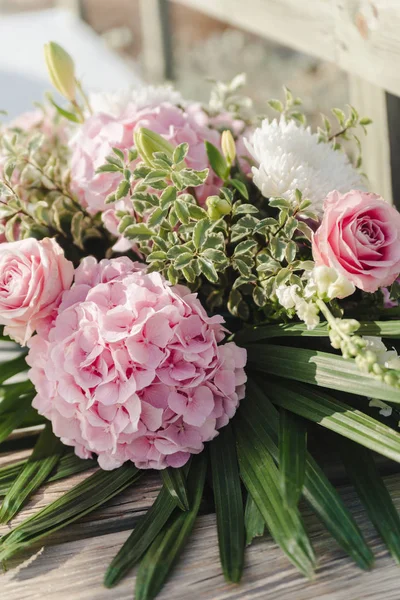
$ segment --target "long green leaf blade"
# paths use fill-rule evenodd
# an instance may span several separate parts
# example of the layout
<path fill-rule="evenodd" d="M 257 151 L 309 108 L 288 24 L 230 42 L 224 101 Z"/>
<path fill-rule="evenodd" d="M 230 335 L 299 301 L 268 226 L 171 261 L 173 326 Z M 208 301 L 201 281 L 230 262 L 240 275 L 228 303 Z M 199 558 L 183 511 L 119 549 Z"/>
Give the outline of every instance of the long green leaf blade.
<path fill-rule="evenodd" d="M 28 368 L 25 359 L 26 354 L 25 353 L 11 360 L 4 362 L 0 363 L 0 384 L 2 384 L 13 376 L 27 370 Z"/>
<path fill-rule="evenodd" d="M 279 337 L 328 337 L 329 333 L 328 326 L 326 322 L 321 323 L 313 329 L 308 329 L 305 323 L 283 323 L 275 324 L 250 326 L 239 331 L 235 336 L 235 340 L 239 343 L 255 342 L 257 341 Z M 361 322 L 357 334 L 390 338 L 396 339 L 400 339 L 400 320 L 391 320 L 387 321 L 381 321 Z"/>
<path fill-rule="evenodd" d="M 307 433 L 306 422 L 289 411 L 282 409 L 280 413 L 279 459 L 279 466 L 281 477 L 283 496 L 287 507 L 296 507 L 301 497 L 305 476 L 307 448 Z"/>
<path fill-rule="evenodd" d="M 104 581 L 104 585 L 109 588 L 115 586 L 133 567 L 146 551 L 160 532 L 176 507 L 176 501 L 166 489 L 164 485 L 152 506 L 138 522 L 134 530 L 119 551 L 109 566 L 105 575 Z"/>
<path fill-rule="evenodd" d="M 166 489 L 180 509 L 184 511 L 189 510 L 189 502 L 187 490 L 185 470 L 183 467 L 177 468 L 169 467 L 161 471 L 163 483 Z"/>
<path fill-rule="evenodd" d="M 238 583 L 243 573 L 245 540 L 243 502 L 235 440 L 231 426 L 229 423 L 221 430 L 219 434 L 210 444 L 210 453 L 214 496 L 216 512 L 219 548 L 221 563 L 225 579 L 229 582 Z"/>
<path fill-rule="evenodd" d="M 135 600 L 151 600 L 155 598 L 162 587 L 175 562 L 182 550 L 193 528 L 203 493 L 207 464 L 205 452 L 193 458 L 188 478 L 188 489 L 190 505 L 190 510 L 185 512 L 176 510 L 161 532 L 155 539 L 146 553 L 138 569 L 136 584 Z"/>
<path fill-rule="evenodd" d="M 32 393 L 18 399 L 18 406 L 15 411 L 3 415 L 0 421 L 0 443 L 4 441 L 12 432 L 15 429 L 21 425 L 24 420 L 26 416 L 30 411 L 31 407 L 31 403 L 34 396 Z"/>
<path fill-rule="evenodd" d="M 64 450 L 62 442 L 53 433 L 49 423 L 39 437 L 32 454 L 21 472 L 7 493 L 0 508 L 0 523 L 7 523 L 17 514 L 31 494 L 46 480 L 58 462 Z"/>
<path fill-rule="evenodd" d="M 139 478 L 141 472 L 132 465 L 126 464 L 116 470 L 110 471 L 98 470 L 92 475 L 74 487 L 65 494 L 23 522 L 0 539 L 0 560 L 6 560 L 21 550 L 28 547 L 39 540 L 75 521 L 94 510 L 121 492 Z"/>
<path fill-rule="evenodd" d="M 340 356 L 323 352 L 299 348 L 266 344 L 250 344 L 247 349 L 249 366 L 259 371 L 283 377 L 332 389 L 399 403 L 400 399 L 399 390 L 379 381 L 371 375 L 360 372 L 354 360 L 345 359 Z"/>
<path fill-rule="evenodd" d="M 352 440 L 393 460 L 400 463 L 400 434 L 391 428 L 358 410 L 335 399 L 317 388 L 299 384 L 293 385 L 283 381 L 268 382 L 268 394 L 273 403 L 280 406 Z"/>
<path fill-rule="evenodd" d="M 247 496 L 245 511 L 245 517 L 246 545 L 250 545 L 255 537 L 260 537 L 264 535 L 265 527 L 265 522 L 258 508 L 251 495 L 249 493 Z"/>
<path fill-rule="evenodd" d="M 398 564 L 400 561 L 400 518 L 392 499 L 376 466 L 372 452 L 353 443 L 343 440 L 341 446 L 342 457 L 347 471 L 356 488 L 358 494 L 368 513 L 370 519 L 386 544 L 391 554 Z"/>
<path fill-rule="evenodd" d="M 266 523 L 271 534 L 294 565 L 307 577 L 312 577 L 315 564 L 315 557 L 297 509 L 289 509 L 284 507 L 280 484 L 279 472 L 268 449 L 268 445 L 263 434 L 254 420 L 254 415 L 248 410 L 242 410 L 239 417 L 235 421 L 235 428 L 241 477 L 248 491 L 252 496 Z"/>
<path fill-rule="evenodd" d="M 56 467 L 55 471 L 47 481 L 52 482 L 69 477 L 73 475 L 77 474 L 96 467 L 98 462 L 94 459 L 82 459 L 80 458 L 72 452 L 69 452 L 61 457 L 59 462 Z"/>
<path fill-rule="evenodd" d="M 339 544 L 353 559 L 361 568 L 368 569 L 372 566 L 373 556 L 351 514 L 345 506 L 338 493 L 311 455 L 307 453 L 306 473 L 303 492 L 306 499 L 329 531 Z M 274 459 L 278 462 L 278 451 L 279 413 L 263 391 L 266 383 L 257 379 L 257 383 L 252 379 L 247 382 L 246 410 L 254 414 L 254 421 L 258 426 L 266 444 Z"/>

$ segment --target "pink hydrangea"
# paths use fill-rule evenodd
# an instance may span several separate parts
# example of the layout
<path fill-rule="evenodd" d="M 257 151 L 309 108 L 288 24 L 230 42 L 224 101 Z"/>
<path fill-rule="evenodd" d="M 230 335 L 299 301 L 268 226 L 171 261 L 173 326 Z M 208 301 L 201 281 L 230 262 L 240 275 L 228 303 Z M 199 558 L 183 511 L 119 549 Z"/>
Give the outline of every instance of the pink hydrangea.
<path fill-rule="evenodd" d="M 171 286 L 157 273 L 146 273 L 143 266 L 126 258 L 96 261 L 87 257 L 76 271 L 75 284 L 63 295 L 57 318 L 47 338 L 39 334 L 31 339 L 27 362 L 31 367 L 30 376 L 38 392 L 33 405 L 52 422 L 54 432 L 82 458 L 97 454 L 100 466 L 105 469 L 114 469 L 130 459 L 139 468 L 162 468 L 183 465 L 192 453 L 200 453 L 204 443 L 214 438 L 220 428 L 230 420 L 244 395 L 246 352 L 232 343 L 219 345 L 225 335 L 221 316 L 208 317 L 196 295 L 184 286 Z"/>

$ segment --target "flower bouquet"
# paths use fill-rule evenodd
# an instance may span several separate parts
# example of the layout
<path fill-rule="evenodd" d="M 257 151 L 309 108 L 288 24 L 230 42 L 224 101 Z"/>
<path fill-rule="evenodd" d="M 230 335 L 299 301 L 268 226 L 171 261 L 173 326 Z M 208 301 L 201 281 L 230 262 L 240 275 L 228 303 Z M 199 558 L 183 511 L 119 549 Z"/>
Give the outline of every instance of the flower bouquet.
<path fill-rule="evenodd" d="M 44 49 L 51 81 L 67 103 L 48 97 L 44 106 L 3 126 L 1 133 L 0 242 L 0 321 L 3 341 L 22 345 L 20 356 L 0 365 L 0 443 L 14 430 L 33 424 L 42 426 L 30 459 L 0 468 L 1 522 L 8 523 L 43 483 L 91 469 L 90 476 L 0 538 L 0 560 L 6 560 L 105 503 L 152 470 L 160 471 L 160 494 L 105 571 L 105 586 L 114 586 L 138 563 L 136 599 L 155 598 L 188 540 L 199 511 L 216 510 L 221 569 L 227 581 L 240 582 L 246 545 L 267 530 L 304 576 L 312 578 L 317 560 L 302 521 L 298 502 L 303 496 L 340 546 L 363 570 L 372 567 L 373 555 L 352 516 L 317 462 L 323 427 L 332 433 L 323 440 L 324 449 L 338 450 L 370 518 L 396 561 L 400 560 L 400 520 L 374 462 L 374 452 L 400 463 L 400 437 L 397 427 L 400 392 L 400 360 L 395 349 L 399 336 L 400 213 L 377 195 L 369 192 L 362 172 L 358 132 L 371 123 L 350 106 L 347 114 L 336 108 L 316 134 L 306 127 L 300 101 L 286 88 L 284 102 L 271 100 L 279 118 L 270 120 L 254 115 L 250 100 L 241 94 L 242 76 L 228 85 L 216 83 L 208 106 L 186 101 L 170 87 L 145 87 L 131 92 L 86 96 L 71 59 L 55 42 Z"/>

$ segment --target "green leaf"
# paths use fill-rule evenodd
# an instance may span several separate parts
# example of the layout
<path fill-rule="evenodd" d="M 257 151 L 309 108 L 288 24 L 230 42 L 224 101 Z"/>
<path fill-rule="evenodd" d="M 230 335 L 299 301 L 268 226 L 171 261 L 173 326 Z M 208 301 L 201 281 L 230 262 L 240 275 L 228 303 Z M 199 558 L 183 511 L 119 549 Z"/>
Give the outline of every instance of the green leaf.
<path fill-rule="evenodd" d="M 235 204 L 234 215 L 245 214 L 254 214 L 259 212 L 259 211 L 254 205 L 250 204 L 238 204 L 240 205 Z"/>
<path fill-rule="evenodd" d="M 27 370 L 28 368 L 25 360 L 26 354 L 24 353 L 13 359 L 6 362 L 0 363 L 0 384 L 6 381 L 13 376 Z"/>
<path fill-rule="evenodd" d="M 224 157 L 215 146 L 208 141 L 205 142 L 208 159 L 211 166 L 214 172 L 224 181 L 229 175 L 229 167 Z"/>
<path fill-rule="evenodd" d="M 361 568 L 366 569 L 370 568 L 373 562 L 373 556 L 349 510 L 345 507 L 341 498 L 324 473 L 311 456 L 307 453 L 306 473 L 303 492 L 306 499 L 331 534 L 339 544 L 353 559 Z M 252 379 L 248 381 L 246 388 L 246 409 L 253 417 L 253 423 L 259 430 L 259 435 L 263 436 L 264 442 L 268 445 L 268 449 L 276 461 L 278 461 L 278 451 L 279 413 L 264 392 L 265 382 L 257 377 L 257 383 Z"/>
<path fill-rule="evenodd" d="M 79 123 L 81 122 L 77 115 L 76 114 L 66 110 L 58 105 L 52 98 L 50 94 L 47 97 L 58 113 L 59 114 L 68 120 L 75 123 Z"/>
<path fill-rule="evenodd" d="M 74 452 L 69 452 L 61 457 L 57 465 L 56 469 L 54 473 L 47 481 L 51 482 L 66 478 L 84 471 L 97 467 L 97 460 L 93 459 L 82 459 L 77 456 Z"/>
<path fill-rule="evenodd" d="M 126 464 L 116 470 L 110 471 L 99 470 L 89 477 L 71 489 L 61 497 L 48 505 L 23 522 L 0 539 L 0 560 L 6 560 L 20 551 L 30 546 L 39 540 L 73 522 L 96 509 L 135 482 L 140 477 L 141 472 L 130 464 Z"/>
<path fill-rule="evenodd" d="M 133 531 L 112 561 L 106 572 L 104 580 L 104 585 L 109 588 L 118 584 L 121 580 L 134 566 L 150 546 L 170 517 L 176 506 L 175 500 L 164 486 L 161 490 L 152 506 L 138 521 Z"/>
<path fill-rule="evenodd" d="M 207 212 L 202 208 L 194 204 L 187 204 L 187 209 L 188 207 L 189 214 L 192 219 L 198 220 L 202 219 L 207 218 Z"/>
<path fill-rule="evenodd" d="M 143 559 L 138 569 L 136 583 L 136 600 L 151 600 L 155 598 L 162 587 L 180 553 L 183 549 L 192 530 L 199 509 L 204 487 L 207 463 L 204 451 L 193 458 L 188 478 L 188 490 L 191 509 L 185 512 L 176 511 L 160 533 L 154 540 Z"/>
<path fill-rule="evenodd" d="M 180 144 L 174 149 L 173 156 L 173 163 L 178 164 L 185 159 L 186 156 L 189 148 L 189 144 L 185 142 Z"/>
<path fill-rule="evenodd" d="M 282 409 L 280 413 L 279 459 L 282 488 L 285 503 L 289 508 L 297 506 L 301 496 L 305 477 L 307 446 L 307 430 L 305 422 L 289 411 Z"/>
<path fill-rule="evenodd" d="M 154 227 L 160 224 L 164 219 L 167 215 L 167 209 L 163 209 L 159 207 L 157 207 L 151 214 L 147 222 L 148 227 Z"/>
<path fill-rule="evenodd" d="M 163 192 L 161 195 L 160 200 L 160 206 L 162 209 L 166 209 L 170 207 L 174 202 L 176 198 L 176 188 L 173 186 L 168 186 Z"/>
<path fill-rule="evenodd" d="M 241 477 L 248 491 L 252 496 L 265 521 L 272 536 L 300 572 L 307 577 L 312 577 L 315 564 L 315 557 L 299 514 L 296 508 L 285 508 L 281 491 L 279 473 L 269 451 L 264 434 L 259 428 L 252 413 L 247 409 L 240 411 L 240 418 L 234 420 Z"/>
<path fill-rule="evenodd" d="M 211 224 L 210 220 L 208 218 L 204 218 L 197 222 L 193 230 L 193 242 L 197 251 L 204 243 L 206 239 L 206 235 L 209 228 L 210 228 Z"/>
<path fill-rule="evenodd" d="M 354 360 L 345 359 L 340 356 L 328 353 L 300 348 L 267 344 L 249 344 L 248 349 L 248 363 L 257 370 L 282 377 L 341 391 L 398 403 L 400 402 L 399 390 L 379 381 L 371 375 L 360 372 Z"/>
<path fill-rule="evenodd" d="M 49 423 L 42 432 L 36 444 L 32 453 L 22 471 L 16 479 L 6 495 L 0 509 L 0 523 L 7 523 L 18 513 L 27 500 L 40 486 L 48 477 L 58 462 L 65 448 L 61 441 L 53 433 Z"/>
<path fill-rule="evenodd" d="M 124 179 L 119 184 L 115 193 L 116 200 L 120 200 L 122 198 L 127 196 L 130 190 L 130 182 L 125 179 Z"/>
<path fill-rule="evenodd" d="M 4 441 L 12 432 L 15 429 L 20 426 L 31 409 L 31 403 L 35 394 L 31 393 L 20 398 L 19 399 L 16 395 L 15 399 L 18 403 L 18 408 L 12 412 L 6 414 L 1 418 L 0 423 L 0 443 Z"/>
<path fill-rule="evenodd" d="M 190 219 L 190 215 L 187 203 L 181 200 L 177 199 L 174 204 L 174 207 L 177 215 L 180 221 L 184 224 L 188 224 Z"/>
<path fill-rule="evenodd" d="M 326 321 L 318 325 L 310 331 L 304 323 L 282 323 L 249 327 L 242 330 L 237 334 L 237 339 L 250 342 L 277 337 L 329 337 L 329 331 Z M 359 330 L 357 330 L 357 334 L 390 338 L 395 339 L 400 339 L 400 320 L 394 320 L 390 321 L 381 321 L 361 322 Z"/>
<path fill-rule="evenodd" d="M 150 238 L 153 234 L 152 230 L 143 223 L 133 224 L 128 226 L 123 232 L 124 237 L 133 240 L 145 240 Z"/>
<path fill-rule="evenodd" d="M 353 483 L 359 496 L 367 511 L 369 517 L 384 541 L 396 562 L 400 564 L 400 520 L 398 512 L 376 466 L 372 452 L 346 440 L 342 440 L 341 447 L 342 458 L 349 476 Z"/>
<path fill-rule="evenodd" d="M 239 243 L 235 248 L 234 252 L 234 256 L 239 256 L 243 254 L 247 254 L 250 251 L 255 247 L 257 246 L 257 242 L 253 240 L 246 240 L 244 241 Z"/>
<path fill-rule="evenodd" d="M 235 440 L 231 426 L 230 423 L 222 428 L 219 434 L 210 444 L 210 453 L 212 472 L 213 490 L 215 502 L 220 558 L 225 579 L 229 582 L 238 583 L 241 579 L 244 563 L 244 553 L 245 541 L 243 503 Z"/>
<path fill-rule="evenodd" d="M 250 545 L 255 537 L 260 537 L 264 535 L 265 527 L 265 523 L 261 513 L 258 508 L 251 495 L 249 493 L 247 496 L 244 519 L 245 523 L 246 539 L 246 545 Z"/>
<path fill-rule="evenodd" d="M 161 471 L 164 487 L 173 499 L 175 503 L 181 510 L 186 511 L 190 508 L 188 495 L 186 481 L 185 468 L 173 468 L 169 467 Z"/>
<path fill-rule="evenodd" d="M 18 410 L 19 406 L 19 401 L 21 397 L 27 394 L 34 395 L 35 389 L 30 381 L 29 380 L 20 382 L 7 384 L 0 386 L 0 415 Z"/>
<path fill-rule="evenodd" d="M 203 274 L 209 281 L 213 283 L 217 283 L 218 281 L 218 274 L 212 262 L 209 260 L 199 256 L 198 260 L 198 264 L 199 262 L 200 269 Z"/>
<path fill-rule="evenodd" d="M 174 267 L 177 269 L 181 269 L 188 266 L 192 260 L 193 256 L 190 252 L 186 252 L 179 255 L 174 262 Z"/>
<path fill-rule="evenodd" d="M 268 101 L 268 105 L 273 109 L 280 113 L 282 113 L 284 110 L 284 106 L 282 102 L 280 100 L 276 99 L 272 99 Z"/>
<path fill-rule="evenodd" d="M 249 201 L 249 194 L 246 185 L 241 181 L 237 179 L 232 179 L 228 182 L 242 195 L 242 197 Z"/>
<path fill-rule="evenodd" d="M 328 395 L 319 389 L 301 385 L 297 383 L 293 385 L 283 381 L 277 382 L 268 381 L 268 395 L 274 403 L 356 442 L 395 461 L 400 463 L 400 433 L 348 405 L 343 403 Z"/>

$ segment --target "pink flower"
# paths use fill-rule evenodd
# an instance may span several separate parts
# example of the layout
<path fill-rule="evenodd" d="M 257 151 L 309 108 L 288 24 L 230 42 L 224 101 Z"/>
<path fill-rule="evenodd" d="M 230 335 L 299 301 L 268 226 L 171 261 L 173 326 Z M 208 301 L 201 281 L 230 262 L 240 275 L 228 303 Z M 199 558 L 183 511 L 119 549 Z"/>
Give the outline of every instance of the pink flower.
<path fill-rule="evenodd" d="M 313 237 L 313 255 L 317 266 L 324 265 L 335 268 L 358 288 L 371 293 L 382 287 L 391 285 L 400 273 L 400 215 L 395 208 L 386 203 L 382 198 L 375 194 L 358 191 L 352 191 L 343 195 L 336 191 L 332 191 L 325 201 L 323 218 L 320 226 Z"/>
<path fill-rule="evenodd" d="M 44 332 L 49 325 L 62 292 L 71 286 L 74 271 L 72 263 L 66 259 L 62 250 L 55 240 L 46 238 L 40 241 L 30 238 L 15 242 L 0 244 L 0 324 L 5 325 L 5 333 L 23 345 L 29 340 L 35 330 Z"/>
<path fill-rule="evenodd" d="M 225 335 L 221 316 L 209 317 L 195 295 L 185 286 L 170 286 L 159 273 L 147 273 L 144 266 L 130 261 L 127 257 L 96 262 L 90 257 L 84 259 L 76 271 L 74 285 L 63 293 L 57 316 L 47 337 L 39 332 L 29 343 L 28 363 L 31 367 L 30 376 L 38 391 L 33 405 L 52 422 L 54 432 L 66 444 L 74 446 L 78 456 L 87 457 L 97 453 L 101 468 L 114 469 L 130 459 L 140 468 L 161 468 L 184 465 L 191 453 L 200 453 L 205 443 L 216 436 L 219 428 L 230 420 L 244 394 L 246 352 L 232 343 L 219 345 Z"/>

